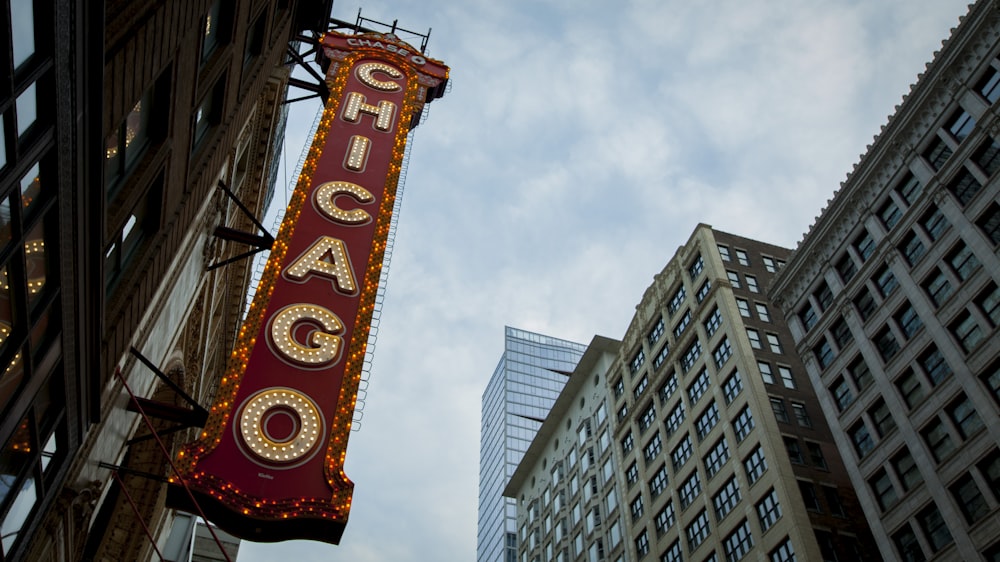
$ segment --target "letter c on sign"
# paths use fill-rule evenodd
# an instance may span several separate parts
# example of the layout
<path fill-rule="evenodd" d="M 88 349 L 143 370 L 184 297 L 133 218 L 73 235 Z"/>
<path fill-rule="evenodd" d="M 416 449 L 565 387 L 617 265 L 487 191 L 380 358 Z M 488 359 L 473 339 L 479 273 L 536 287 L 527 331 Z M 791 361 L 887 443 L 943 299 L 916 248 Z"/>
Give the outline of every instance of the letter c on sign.
<path fill-rule="evenodd" d="M 269 332 L 273 343 L 280 355 L 291 362 L 305 367 L 320 368 L 335 364 L 340 358 L 343 345 L 341 335 L 346 328 L 338 316 L 321 306 L 306 304 L 296 304 L 287 306 L 275 313 L 272 318 Z M 314 329 L 308 333 L 306 346 L 295 339 L 296 326 L 304 322 L 320 325 L 322 331 Z"/>

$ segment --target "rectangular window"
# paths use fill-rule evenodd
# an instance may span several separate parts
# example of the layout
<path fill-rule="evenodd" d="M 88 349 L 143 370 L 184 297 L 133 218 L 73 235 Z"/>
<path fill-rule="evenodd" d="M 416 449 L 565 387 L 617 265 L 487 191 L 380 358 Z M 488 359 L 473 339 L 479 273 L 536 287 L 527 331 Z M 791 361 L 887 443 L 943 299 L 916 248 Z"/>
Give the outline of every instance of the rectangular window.
<path fill-rule="evenodd" d="M 876 431 L 880 437 L 884 438 L 886 434 L 896 427 L 895 422 L 888 407 L 883 399 L 879 398 L 869 410 L 869 415 L 875 427 Z"/>
<path fill-rule="evenodd" d="M 775 524 L 782 514 L 780 504 L 778 500 L 776 491 L 772 488 L 756 505 L 756 509 L 760 522 L 762 531 L 766 531 Z"/>
<path fill-rule="evenodd" d="M 620 441 L 623 456 L 627 455 L 633 450 L 634 446 L 634 439 L 631 431 L 628 431 Z"/>
<path fill-rule="evenodd" d="M 810 482 L 807 482 L 799 480 L 798 485 L 801 493 L 807 510 L 819 513 L 823 511 L 814 485 Z"/>
<path fill-rule="evenodd" d="M 671 453 L 672 466 L 675 472 L 684 466 L 693 453 L 693 449 L 692 442 L 689 435 L 685 435 L 684 439 L 675 447 Z"/>
<path fill-rule="evenodd" d="M 703 270 L 704 266 L 704 263 L 701 255 L 699 254 L 692 264 L 690 265 L 688 269 L 691 280 L 694 281 Z"/>
<path fill-rule="evenodd" d="M 824 280 L 817 288 L 813 295 L 813 296 L 818 304 L 821 312 L 825 312 L 831 305 L 833 303 L 834 297 L 828 284 Z"/>
<path fill-rule="evenodd" d="M 668 344 L 664 343 L 660 350 L 659 350 L 654 358 L 653 362 L 653 366 L 654 370 L 658 369 L 666 360 L 670 352 L 670 348 Z"/>
<path fill-rule="evenodd" d="M 904 401 L 907 405 L 911 409 L 921 402 L 926 395 L 923 385 L 917 375 L 911 369 L 907 369 L 896 381 L 896 385 Z"/>
<path fill-rule="evenodd" d="M 856 265 L 852 258 L 849 254 L 845 253 L 836 263 L 835 267 L 845 285 L 854 277 L 858 270 Z"/>
<path fill-rule="evenodd" d="M 759 293 L 760 289 L 757 278 L 755 276 L 748 274 L 744 275 L 747 285 L 748 289 L 753 293 Z"/>
<path fill-rule="evenodd" d="M 965 281 L 969 279 L 976 269 L 980 267 L 980 262 L 970 248 L 962 242 L 959 242 L 946 257 L 947 261 L 960 280 Z"/>
<path fill-rule="evenodd" d="M 912 305 L 908 301 L 904 301 L 904 304 L 897 311 L 895 315 L 896 322 L 904 336 L 908 339 L 912 338 L 919 329 L 923 327 L 923 322 Z"/>
<path fill-rule="evenodd" d="M 931 205 L 921 218 L 920 222 L 928 236 L 933 241 L 938 240 L 947 227 L 951 226 L 939 208 L 935 205 Z"/>
<path fill-rule="evenodd" d="M 791 463 L 795 464 L 804 465 L 805 463 L 805 459 L 800 445 L 797 439 L 793 437 L 787 437 L 783 437 L 783 442 Z"/>
<path fill-rule="evenodd" d="M 838 408 L 838 411 L 842 411 L 855 401 L 853 391 L 848 382 L 842 377 L 838 377 L 831 386 L 829 390 Z"/>
<path fill-rule="evenodd" d="M 766 384 L 775 384 L 775 379 L 773 375 L 771 366 L 769 363 L 762 361 L 757 361 L 758 367 L 761 373 L 762 379 Z"/>
<path fill-rule="evenodd" d="M 868 429 L 863 420 L 859 420 L 848 432 L 856 452 L 861 459 L 874 449 L 875 445 L 874 441 Z"/>
<path fill-rule="evenodd" d="M 724 338 L 715 349 L 713 352 L 713 357 L 716 369 L 720 369 L 732 355 L 732 349 L 728 338 Z"/>
<path fill-rule="evenodd" d="M 737 249 L 735 251 L 739 264 L 746 267 L 750 266 L 749 258 L 747 252 L 742 250 Z"/>
<path fill-rule="evenodd" d="M 909 524 L 905 524 L 900 530 L 893 534 L 893 541 L 899 554 L 901 562 L 924 562 L 926 559 L 922 551 L 918 541 L 912 529 Z"/>
<path fill-rule="evenodd" d="M 651 403 L 640 414 L 638 422 L 641 434 L 646 431 L 656 420 L 655 404 Z"/>
<path fill-rule="evenodd" d="M 771 322 L 769 312 L 766 305 L 762 303 L 755 303 L 755 308 L 758 315 L 761 321 L 766 322 Z"/>
<path fill-rule="evenodd" d="M 735 371 L 724 381 L 723 388 L 723 392 L 727 405 L 733 402 L 742 390 L 742 383 L 739 371 Z"/>
<path fill-rule="evenodd" d="M 633 357 L 630 363 L 630 373 L 634 374 L 641 368 L 645 361 L 644 350 L 640 348 Z"/>
<path fill-rule="evenodd" d="M 741 499 L 741 495 L 737 481 L 735 476 L 729 478 L 722 487 L 720 491 L 713 496 L 713 504 L 717 521 L 722 521 Z"/>
<path fill-rule="evenodd" d="M 660 536 L 669 530 L 676 523 L 676 517 L 674 507 L 672 501 L 668 500 L 666 504 L 656 515 L 654 518 L 654 525 L 657 532 L 657 536 Z"/>
<path fill-rule="evenodd" d="M 940 462 L 950 454 L 955 449 L 955 445 L 947 428 L 939 418 L 935 418 L 920 431 L 922 436 L 933 456 L 936 461 Z"/>
<path fill-rule="evenodd" d="M 948 121 L 947 125 L 947 129 L 958 143 L 964 141 L 975 127 L 976 122 L 972 115 L 960 107 L 959 107 Z"/>
<path fill-rule="evenodd" d="M 922 284 L 923 288 L 930 298 L 936 307 L 940 307 L 954 291 L 948 279 L 940 269 L 934 268 Z"/>
<path fill-rule="evenodd" d="M 225 74 L 218 80 L 211 90 L 199 103 L 194 113 L 192 129 L 193 130 L 191 148 L 192 152 L 196 151 L 202 146 L 210 131 L 222 121 L 225 87 Z"/>
<path fill-rule="evenodd" d="M 741 288 L 741 284 L 738 273 L 733 271 L 727 270 L 727 277 L 730 282 L 731 286 L 735 289 Z"/>
<path fill-rule="evenodd" d="M 749 406 L 744 406 L 733 422 L 733 428 L 739 442 L 742 442 L 747 437 L 754 427 L 754 421 Z"/>
<path fill-rule="evenodd" d="M 780 342 L 778 335 L 771 333 L 767 333 L 766 336 L 771 353 L 779 354 L 783 354 L 783 349 Z"/>
<path fill-rule="evenodd" d="M 721 314 L 718 308 L 714 308 L 709 317 L 705 320 L 704 324 L 706 332 L 709 337 L 713 336 L 720 326 L 722 321 Z"/>
<path fill-rule="evenodd" d="M 913 458 L 905 447 L 891 459 L 891 463 L 899 481 L 904 491 L 911 490 L 923 481 L 922 477 Z"/>
<path fill-rule="evenodd" d="M 936 506 L 932 503 L 917 515 L 917 520 L 933 552 L 938 552 L 953 541 L 952 536 L 948 529 L 946 524 Z"/>
<path fill-rule="evenodd" d="M 963 167 L 947 185 L 947 189 L 951 192 L 956 199 L 963 207 L 969 204 L 982 189 L 982 185 L 976 177 L 967 169 Z"/>
<path fill-rule="evenodd" d="M 751 314 L 748 300 L 736 298 L 737 305 L 741 316 L 743 317 L 750 318 Z"/>
<path fill-rule="evenodd" d="M 859 391 L 863 391 L 865 389 L 874 381 L 870 370 L 865 362 L 863 357 L 859 355 L 852 364 L 848 367 L 848 371 L 854 381 L 855 385 Z"/>
<path fill-rule="evenodd" d="M 644 391 L 648 386 L 648 375 L 643 375 L 633 390 L 634 399 L 638 399 L 642 395 Z"/>
<path fill-rule="evenodd" d="M 993 327 L 1000 325 L 1000 290 L 995 283 L 990 282 L 984 289 L 975 299 L 976 304 Z"/>
<path fill-rule="evenodd" d="M 831 325 L 830 332 L 839 349 L 842 349 L 854 338 L 846 322 L 843 317 L 840 317 Z"/>
<path fill-rule="evenodd" d="M 919 361 L 921 366 L 933 385 L 936 386 L 946 378 L 950 377 L 953 372 L 951 368 L 945 360 L 936 346 L 931 345 L 920 356 Z"/>
<path fill-rule="evenodd" d="M 917 236 L 915 232 L 910 232 L 903 240 L 899 248 L 900 251 L 911 266 L 916 265 L 926 253 L 926 249 L 921 239 Z"/>
<path fill-rule="evenodd" d="M 675 314 L 682 304 L 686 296 L 686 290 L 682 284 L 677 290 L 667 305 L 667 308 L 670 315 Z"/>
<path fill-rule="evenodd" d="M 972 524 L 986 516 L 990 512 L 990 508 L 985 499 L 984 495 L 979 489 L 971 474 L 966 473 L 953 484 L 950 488 L 951 493 L 966 519 L 969 524 Z"/>
<path fill-rule="evenodd" d="M 878 306 L 867 287 L 861 287 L 857 295 L 853 301 L 856 308 L 862 321 L 867 321 L 876 310 Z"/>
<path fill-rule="evenodd" d="M 777 421 L 783 423 L 788 423 L 789 419 L 783 399 L 776 397 L 770 397 L 769 399 L 771 407 Z"/>
<path fill-rule="evenodd" d="M 887 231 L 892 229 L 898 222 L 902 215 L 902 214 L 899 208 L 891 198 L 888 198 L 879 210 L 878 215 Z"/>
<path fill-rule="evenodd" d="M 718 422 L 720 418 L 719 414 L 719 410 L 714 400 L 711 405 L 696 419 L 696 429 L 699 441 L 704 439 L 708 435 Z"/>
<path fill-rule="evenodd" d="M 954 152 L 951 148 L 942 138 L 935 136 L 931 142 L 923 152 L 923 156 L 935 171 L 939 171 Z"/>
<path fill-rule="evenodd" d="M 1000 244 L 1000 205 L 993 201 L 985 212 L 976 220 L 976 224 L 987 238 L 995 245 Z"/>
<path fill-rule="evenodd" d="M 982 170 L 987 177 L 992 176 L 1000 167 L 1000 143 L 991 138 L 987 138 L 977 149 L 973 154 L 971 158 L 974 163 Z"/>
<path fill-rule="evenodd" d="M 884 264 L 876 274 L 875 281 L 883 298 L 886 298 L 891 295 L 898 286 L 898 282 L 890 268 Z"/>
<path fill-rule="evenodd" d="M 744 520 L 732 533 L 725 538 L 723 544 L 727 562 L 735 562 L 748 555 L 754 544 L 748 521 Z"/>
<path fill-rule="evenodd" d="M 728 247 L 721 244 L 717 246 L 722 260 L 725 261 L 731 261 L 730 251 Z"/>
<path fill-rule="evenodd" d="M 834 355 L 833 349 L 828 340 L 824 336 L 813 348 L 813 353 L 820 368 L 824 369 L 829 366 L 832 361 L 833 361 Z"/>
<path fill-rule="evenodd" d="M 678 404 L 673 408 L 665 421 L 665 425 L 668 437 L 678 430 L 685 417 L 685 411 L 683 402 L 678 402 Z"/>
<path fill-rule="evenodd" d="M 966 353 L 970 352 L 977 347 L 984 337 L 983 332 L 975 319 L 968 310 L 964 310 L 950 325 L 950 329 L 955 338 Z"/>
<path fill-rule="evenodd" d="M 755 329 L 751 328 L 747 328 L 746 331 L 751 344 L 752 348 L 759 350 L 763 348 L 759 332 Z"/>
<path fill-rule="evenodd" d="M 651 346 L 655 345 L 659 340 L 665 330 L 665 323 L 662 317 L 660 317 L 657 322 L 647 335 L 647 340 L 650 345 Z"/>
<path fill-rule="evenodd" d="M 781 379 L 783 384 L 787 388 L 796 390 L 797 386 L 793 377 L 792 371 L 787 367 L 779 365 L 777 368 Z"/>
<path fill-rule="evenodd" d="M 745 471 L 747 475 L 750 484 L 755 483 L 763 474 L 767 470 L 768 466 L 761 447 L 758 444 L 754 449 L 743 461 Z"/>
<path fill-rule="evenodd" d="M 827 464 L 820 444 L 814 442 L 806 441 L 806 445 L 810 458 L 812 464 L 817 467 L 823 469 L 827 469 Z"/>
<path fill-rule="evenodd" d="M 707 297 L 711 289 L 711 280 L 706 279 L 702 284 L 698 290 L 696 294 L 696 298 L 699 303 L 702 303 Z"/>
<path fill-rule="evenodd" d="M 668 547 L 668 549 L 661 555 L 660 562 L 682 562 L 683 560 L 682 549 L 679 538 Z"/>
<path fill-rule="evenodd" d="M 988 67 L 985 74 L 976 85 L 976 91 L 980 93 L 987 102 L 991 104 L 995 102 L 1000 96 L 1000 73 L 994 68 Z"/>
<path fill-rule="evenodd" d="M 692 318 L 690 311 L 685 311 L 683 315 L 679 321 L 673 329 L 673 334 L 676 339 L 680 337 L 686 329 L 690 323 Z"/>
<path fill-rule="evenodd" d="M 770 273 L 775 273 L 777 270 L 777 265 L 776 261 L 772 258 L 767 256 L 762 256 L 762 261 L 765 266 L 765 270 Z"/>
<path fill-rule="evenodd" d="M 983 421 L 978 415 L 974 406 L 964 394 L 960 394 L 958 398 L 949 404 L 946 410 L 949 417 L 954 424 L 961 438 L 967 440 L 974 434 L 984 427 Z"/>
<path fill-rule="evenodd" d="M 853 245 L 859 256 L 862 262 L 868 261 L 875 249 L 875 242 L 867 230 L 862 229 L 861 233 L 854 241 Z"/>
<path fill-rule="evenodd" d="M 703 463 L 705 467 L 707 477 L 710 479 L 722 469 L 729 457 L 729 448 L 724 436 L 715 443 L 710 451 L 703 459 Z"/>
<path fill-rule="evenodd" d="M 690 551 L 695 551 L 710 534 L 709 520 L 706 510 L 702 510 L 692 523 L 686 527 L 685 531 Z"/>
<path fill-rule="evenodd" d="M 658 432 L 657 432 L 649 442 L 644 446 L 643 451 L 644 458 L 647 464 L 655 461 L 662 450 L 662 441 Z"/>
<path fill-rule="evenodd" d="M 658 393 L 662 405 L 673 395 L 676 390 L 678 385 L 676 376 L 672 372 L 667 375 L 665 382 L 661 386 Z"/>
<path fill-rule="evenodd" d="M 702 349 L 700 342 L 696 338 L 688 347 L 683 354 L 680 361 L 683 371 L 686 373 L 691 370 L 697 360 L 700 356 Z"/>
<path fill-rule="evenodd" d="M 660 466 L 660 467 L 649 482 L 650 494 L 652 498 L 658 497 L 666 488 L 668 484 L 668 478 L 666 466 L 665 464 Z"/>
<path fill-rule="evenodd" d="M 641 559 L 649 553 L 649 542 L 646 529 L 644 530 L 634 539 L 636 550 L 637 556 Z"/>
<path fill-rule="evenodd" d="M 694 472 L 691 476 L 684 481 L 679 491 L 679 495 L 682 509 L 686 509 L 697 497 L 701 491 L 701 485 L 699 476 L 697 472 Z"/>
<path fill-rule="evenodd" d="M 881 331 L 877 333 L 873 340 L 882 358 L 885 362 L 889 362 L 899 352 L 900 348 L 899 343 L 887 325 Z"/>
<path fill-rule="evenodd" d="M 796 559 L 792 544 L 790 539 L 786 537 L 775 549 L 769 552 L 769 558 L 770 562 L 796 562 Z"/>
<path fill-rule="evenodd" d="M 798 425 L 803 427 L 810 428 L 812 427 L 811 419 L 804 404 L 792 402 L 792 409 Z"/>
<path fill-rule="evenodd" d="M 637 494 L 635 498 L 630 502 L 630 510 L 632 521 L 634 522 L 641 518 L 644 511 L 644 507 L 641 494 Z"/>
<path fill-rule="evenodd" d="M 702 369 L 702 370 L 692 384 L 688 387 L 687 391 L 692 405 L 696 404 L 700 398 L 707 391 L 709 384 L 709 377 L 706 370 Z"/>
<path fill-rule="evenodd" d="M 626 470 L 626 480 L 629 490 L 633 486 L 638 482 L 638 468 L 636 462 L 632 462 Z"/>

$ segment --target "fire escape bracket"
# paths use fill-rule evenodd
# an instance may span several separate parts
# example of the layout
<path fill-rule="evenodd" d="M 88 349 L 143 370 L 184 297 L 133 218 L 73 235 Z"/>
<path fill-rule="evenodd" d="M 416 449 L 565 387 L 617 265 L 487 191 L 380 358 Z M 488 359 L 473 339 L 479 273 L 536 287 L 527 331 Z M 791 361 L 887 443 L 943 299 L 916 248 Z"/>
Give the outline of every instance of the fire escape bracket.
<path fill-rule="evenodd" d="M 216 238 L 245 244 L 251 246 L 250 250 L 229 258 L 208 265 L 206 270 L 211 271 L 220 267 L 251 256 L 261 251 L 270 249 L 274 242 L 274 238 L 250 211 L 224 183 L 220 180 L 217 187 L 224 192 L 254 224 L 262 234 L 246 232 L 222 225 L 216 227 L 213 234 Z"/>

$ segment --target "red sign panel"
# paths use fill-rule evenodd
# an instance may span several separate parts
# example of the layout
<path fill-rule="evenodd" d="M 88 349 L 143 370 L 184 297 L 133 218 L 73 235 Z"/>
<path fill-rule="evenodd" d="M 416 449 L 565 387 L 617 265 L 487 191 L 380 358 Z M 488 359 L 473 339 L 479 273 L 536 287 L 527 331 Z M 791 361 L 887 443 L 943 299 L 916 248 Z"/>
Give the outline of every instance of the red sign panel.
<path fill-rule="evenodd" d="M 192 495 L 209 519 L 232 534 L 255 541 L 311 539 L 338 544 L 350 511 L 353 484 L 342 471 L 407 135 L 418 120 L 424 103 L 442 95 L 449 69 L 439 62 L 426 58 L 392 35 L 343 35 L 331 32 L 322 39 L 326 56 L 332 61 L 328 73 L 329 99 L 252 304 L 200 438 L 182 448 L 177 463 L 180 474 L 171 481 L 168 503 L 193 512 Z"/>

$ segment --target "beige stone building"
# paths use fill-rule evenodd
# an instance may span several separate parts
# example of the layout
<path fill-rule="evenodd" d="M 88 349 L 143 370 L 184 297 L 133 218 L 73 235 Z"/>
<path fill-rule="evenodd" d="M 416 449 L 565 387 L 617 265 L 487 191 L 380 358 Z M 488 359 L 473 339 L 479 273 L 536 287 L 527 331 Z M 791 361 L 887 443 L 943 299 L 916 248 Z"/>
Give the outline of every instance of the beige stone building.
<path fill-rule="evenodd" d="M 996 101 L 1000 96 L 1000 4 L 985 0 L 972 6 L 814 225 L 769 291 L 781 306 L 820 402 L 881 552 L 887 560 L 1000 560 L 1000 288 L 1000 179 L 1000 126 Z"/>

